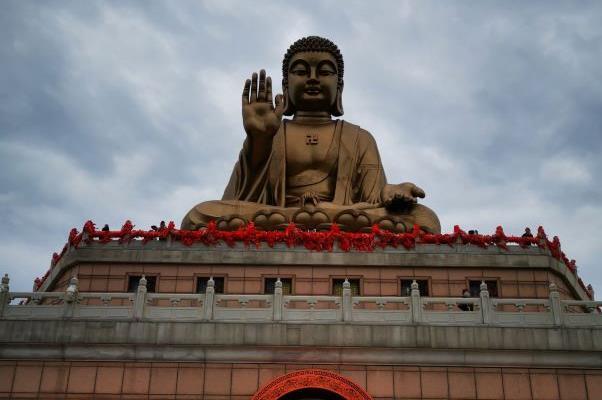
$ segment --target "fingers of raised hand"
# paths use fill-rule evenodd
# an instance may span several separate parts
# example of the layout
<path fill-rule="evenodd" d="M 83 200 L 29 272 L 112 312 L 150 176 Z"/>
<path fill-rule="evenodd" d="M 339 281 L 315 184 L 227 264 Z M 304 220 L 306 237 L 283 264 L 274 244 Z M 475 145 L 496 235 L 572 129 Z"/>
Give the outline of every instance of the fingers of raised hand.
<path fill-rule="evenodd" d="M 258 80 L 258 76 L 257 72 L 252 74 L 251 83 L 250 103 L 253 103 L 257 101 L 257 94 Z"/>
<path fill-rule="evenodd" d="M 258 89 L 257 97 L 258 101 L 264 102 L 266 99 L 266 74 L 265 70 L 261 69 L 259 74 Z"/>
<path fill-rule="evenodd" d="M 250 79 L 247 79 L 245 82 L 242 95 L 242 104 L 244 105 L 249 104 L 249 95 L 250 91 L 251 81 Z"/>
<path fill-rule="evenodd" d="M 284 98 L 282 94 L 277 94 L 275 100 L 275 113 L 279 119 L 280 118 L 281 118 L 283 114 L 284 110 Z"/>
<path fill-rule="evenodd" d="M 270 103 L 271 106 L 272 104 L 272 84 L 271 77 L 268 76 L 266 79 L 266 83 L 265 96 L 266 101 Z"/>
<path fill-rule="evenodd" d="M 253 72 L 251 79 L 246 81 L 243 91 L 243 104 L 246 104 L 258 102 L 269 102 L 272 106 L 272 84 L 271 77 L 266 76 L 266 72 L 262 69 L 258 74 Z"/>

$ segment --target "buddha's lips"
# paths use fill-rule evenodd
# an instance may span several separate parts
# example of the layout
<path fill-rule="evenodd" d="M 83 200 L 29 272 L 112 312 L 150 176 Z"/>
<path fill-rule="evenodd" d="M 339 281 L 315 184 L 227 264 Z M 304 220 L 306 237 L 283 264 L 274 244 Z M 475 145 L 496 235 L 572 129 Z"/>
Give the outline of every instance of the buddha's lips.
<path fill-rule="evenodd" d="M 317 88 L 309 88 L 304 90 L 305 93 L 311 95 L 316 95 L 321 93 L 322 92 L 321 89 Z"/>

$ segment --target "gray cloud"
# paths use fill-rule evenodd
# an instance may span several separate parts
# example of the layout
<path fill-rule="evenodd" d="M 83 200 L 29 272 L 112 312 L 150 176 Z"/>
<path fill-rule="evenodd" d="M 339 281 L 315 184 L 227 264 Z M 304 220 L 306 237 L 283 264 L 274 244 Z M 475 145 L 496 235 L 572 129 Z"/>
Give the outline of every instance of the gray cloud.
<path fill-rule="evenodd" d="M 376 137 L 390 181 L 412 180 L 428 190 L 426 202 L 438 212 L 447 231 L 457 224 L 489 233 L 500 223 L 509 232 L 520 233 L 525 226 L 544 225 L 549 233 L 559 235 L 568 254 L 577 259 L 583 279 L 602 289 L 602 276 L 595 265 L 602 222 L 601 160 L 602 140 L 602 7 L 599 3 L 531 2 L 477 3 L 308 1 L 304 3 L 224 1 L 195 2 L 52 2 L 4 1 L 0 15 L 0 201 L 2 269 L 13 276 L 13 288 L 28 289 L 33 278 L 44 273 L 52 252 L 61 248 L 68 230 L 89 218 L 118 227 L 128 217 L 143 228 L 164 218 L 178 221 L 195 202 L 220 197 L 244 137 L 240 116 L 240 92 L 247 75 L 263 67 L 279 82 L 281 56 L 294 39 L 314 33 L 332 38 L 345 55 L 345 118 L 370 130 Z"/>

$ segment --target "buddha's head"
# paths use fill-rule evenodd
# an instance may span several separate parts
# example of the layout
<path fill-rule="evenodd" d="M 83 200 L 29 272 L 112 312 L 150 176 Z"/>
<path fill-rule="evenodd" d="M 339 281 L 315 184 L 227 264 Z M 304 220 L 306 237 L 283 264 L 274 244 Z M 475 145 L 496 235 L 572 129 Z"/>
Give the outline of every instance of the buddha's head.
<path fill-rule="evenodd" d="M 344 65 L 342 56 L 337 46 L 330 40 L 316 36 L 310 36 L 298 40 L 292 44 L 286 53 L 283 60 L 283 79 L 282 84 L 285 102 L 285 115 L 293 115 L 298 111 L 327 111 L 333 116 L 343 116 L 342 98 Z"/>

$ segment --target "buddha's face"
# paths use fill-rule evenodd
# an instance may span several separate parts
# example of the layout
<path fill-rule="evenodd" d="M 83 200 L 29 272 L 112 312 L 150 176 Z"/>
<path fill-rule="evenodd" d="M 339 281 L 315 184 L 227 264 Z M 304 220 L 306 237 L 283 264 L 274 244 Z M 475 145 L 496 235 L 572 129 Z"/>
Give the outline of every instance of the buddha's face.
<path fill-rule="evenodd" d="M 335 59 L 329 52 L 300 52 L 293 55 L 289 64 L 288 73 L 288 90 L 289 98 L 297 111 L 330 111 L 336 99 L 338 78 L 338 73 Z"/>

